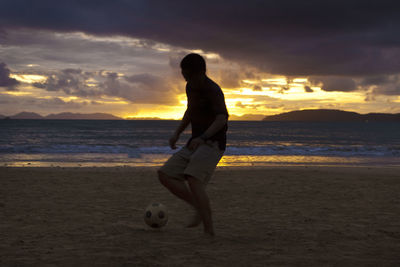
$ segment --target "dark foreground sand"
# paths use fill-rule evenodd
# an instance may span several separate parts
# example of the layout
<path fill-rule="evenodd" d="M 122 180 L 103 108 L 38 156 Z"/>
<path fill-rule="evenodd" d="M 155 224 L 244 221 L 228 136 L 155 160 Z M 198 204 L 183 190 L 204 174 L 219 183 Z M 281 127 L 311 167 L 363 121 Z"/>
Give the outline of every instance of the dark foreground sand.
<path fill-rule="evenodd" d="M 187 229 L 183 227 L 192 214 L 190 208 L 174 198 L 158 184 L 154 168 L 0 168 L 0 266 L 7 266 L 336 266 L 400 266 L 400 169 L 374 168 L 283 167 L 250 169 L 236 168 L 218 168 L 208 189 L 213 206 L 217 236 L 213 240 L 202 235 L 202 228 Z M 145 226 L 142 219 L 145 206 L 154 201 L 160 201 L 169 207 L 170 222 L 162 231 L 154 231 Z"/>

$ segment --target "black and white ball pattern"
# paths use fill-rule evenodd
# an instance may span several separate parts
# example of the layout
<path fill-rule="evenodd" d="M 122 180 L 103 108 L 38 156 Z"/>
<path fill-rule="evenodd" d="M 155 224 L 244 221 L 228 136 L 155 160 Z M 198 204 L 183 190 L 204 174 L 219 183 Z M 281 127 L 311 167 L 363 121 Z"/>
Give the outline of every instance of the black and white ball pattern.
<path fill-rule="evenodd" d="M 166 207 L 163 204 L 159 203 L 153 203 L 146 207 L 144 216 L 144 220 L 146 224 L 153 228 L 160 228 L 166 225 L 166 224 L 168 220 L 168 215 Z"/>

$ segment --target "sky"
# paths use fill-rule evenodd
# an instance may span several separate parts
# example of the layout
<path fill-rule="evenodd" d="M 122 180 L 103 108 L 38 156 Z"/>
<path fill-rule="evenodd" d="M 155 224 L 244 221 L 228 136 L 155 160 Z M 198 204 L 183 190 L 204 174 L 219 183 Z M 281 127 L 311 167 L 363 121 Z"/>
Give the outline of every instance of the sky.
<path fill-rule="evenodd" d="M 0 5 L 0 114 L 9 116 L 22 111 L 30 111 L 44 115 L 63 112 L 90 113 L 103 112 L 126 118 L 147 117 L 169 119 L 181 119 L 186 107 L 185 83 L 180 73 L 179 62 L 186 54 L 194 52 L 203 55 L 206 59 L 208 76 L 220 85 L 224 93 L 231 119 L 260 119 L 267 115 L 303 109 L 338 109 L 366 113 L 400 113 L 400 5 L 393 1 L 298 1 L 290 0 L 270 1 L 266 0 L 230 1 L 183 1 L 179 0 L 163 1 L 144 0 L 140 1 L 117 0 L 113 1 L 45 1 L 1 0 Z"/>

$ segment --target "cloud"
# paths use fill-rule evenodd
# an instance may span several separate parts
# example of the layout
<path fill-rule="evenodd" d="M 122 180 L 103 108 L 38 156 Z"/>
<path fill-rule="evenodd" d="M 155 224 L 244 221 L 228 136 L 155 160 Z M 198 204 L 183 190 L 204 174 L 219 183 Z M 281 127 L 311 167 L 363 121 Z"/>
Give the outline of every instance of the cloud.
<path fill-rule="evenodd" d="M 314 92 L 313 89 L 312 90 L 310 86 L 304 86 L 304 88 L 305 92 L 310 93 Z"/>
<path fill-rule="evenodd" d="M 72 101 L 74 100 L 69 101 L 65 101 L 57 97 L 53 97 L 55 98 L 41 100 L 40 103 L 42 105 L 52 108 L 63 108 L 61 109 L 68 108 L 80 108 L 89 104 L 91 103 L 87 101 L 80 102 Z"/>
<path fill-rule="evenodd" d="M 259 85 L 254 85 L 253 87 L 253 91 L 262 91 L 262 87 Z"/>
<path fill-rule="evenodd" d="M 175 86 L 167 79 L 146 73 L 142 74 L 136 74 L 129 76 L 120 76 L 117 72 L 95 71 L 83 71 L 80 69 L 64 69 L 64 70 L 53 72 L 49 74 L 45 82 L 41 83 L 33 83 L 33 86 L 51 92 L 62 92 L 67 95 L 90 99 L 92 98 L 106 96 L 119 97 L 133 103 L 150 104 L 161 104 L 168 105 L 177 104 L 177 96 L 180 92 L 178 88 L 179 83 Z"/>
<path fill-rule="evenodd" d="M 360 85 L 364 86 L 377 85 L 381 85 L 393 82 L 393 75 L 392 77 L 387 75 L 376 75 L 374 76 L 370 76 L 363 78 L 361 82 L 360 81 Z"/>
<path fill-rule="evenodd" d="M 218 64 L 212 67 L 216 70 L 210 71 L 211 75 L 215 80 L 222 88 L 229 89 L 234 89 L 242 87 L 251 88 L 255 91 L 262 91 L 262 87 L 263 83 L 261 77 L 267 77 L 272 76 L 269 74 L 261 73 L 256 69 L 244 66 L 242 66 L 221 60 Z M 209 61 L 206 62 L 210 65 L 209 62 Z"/>
<path fill-rule="evenodd" d="M 240 75 L 237 71 L 227 70 L 221 70 L 219 74 L 220 74 L 219 82 L 221 87 L 226 88 L 237 88 L 241 86 L 241 80 Z"/>
<path fill-rule="evenodd" d="M 107 78 L 107 80 L 98 86 L 103 89 L 105 94 L 111 96 L 119 96 L 134 103 L 149 104 L 154 104 L 171 105 L 178 104 L 177 97 L 179 90 L 177 89 L 167 80 L 151 74 L 137 74 L 125 77 L 122 79 L 118 78 L 115 73 L 110 73 Z"/>
<path fill-rule="evenodd" d="M 236 102 L 235 106 L 241 108 L 247 108 L 248 105 L 244 105 L 241 101 L 237 101 L 239 102 Z"/>
<path fill-rule="evenodd" d="M 94 76 L 94 73 L 87 72 L 83 72 L 79 69 L 66 69 L 54 73 L 48 76 L 47 80 L 43 83 L 34 83 L 33 86 L 50 91 L 61 91 L 68 95 L 72 95 L 82 97 L 95 96 L 99 96 L 103 93 L 96 87 L 92 87 L 87 84 L 87 82 L 90 78 Z"/>
<path fill-rule="evenodd" d="M 157 73 L 164 72 L 168 69 L 169 57 L 178 57 L 188 52 L 182 52 L 182 49 L 163 50 L 161 44 L 138 39 L 119 36 L 95 36 L 77 32 L 60 33 L 42 30 L 22 29 L 16 30 L 7 30 L 5 36 L 0 38 L 0 58 L 10 66 L 19 71 L 28 72 L 35 71 L 61 70 L 67 68 L 80 68 L 90 71 L 101 69 L 123 73 L 153 72 Z"/>
<path fill-rule="evenodd" d="M 38 108 L 41 110 L 69 110 L 80 109 L 91 104 L 88 101 L 78 102 L 72 100 L 70 101 L 65 101 L 58 97 L 46 98 L 38 98 L 30 96 L 16 96 L 5 94 L 0 94 L 0 103 L 3 107 L 3 110 L 6 106 L 6 110 L 10 111 L 15 112 L 20 112 L 21 110 L 32 109 L 37 110 Z"/>
<path fill-rule="evenodd" d="M 308 78 L 310 85 L 315 86 L 320 86 L 322 90 L 327 91 L 332 91 L 351 92 L 357 90 L 361 92 L 365 92 L 366 96 L 365 101 L 374 101 L 376 95 L 382 95 L 391 96 L 400 95 L 400 75 L 374 75 L 361 78 L 355 78 L 339 76 L 313 76 Z M 312 90 L 308 84 L 305 88 L 307 93 L 308 88 Z"/>
<path fill-rule="evenodd" d="M 360 85 L 364 90 L 369 91 L 366 100 L 369 101 L 375 100 L 375 95 L 386 95 L 391 96 L 396 95 L 400 95 L 400 75 L 380 75 L 376 76 L 366 77 L 360 81 Z"/>
<path fill-rule="evenodd" d="M 325 76 L 323 77 L 319 76 L 313 76 L 315 77 L 310 77 L 309 80 L 312 85 L 321 86 L 321 89 L 325 91 L 337 91 L 348 92 L 357 90 L 356 82 L 351 78 L 338 76 Z"/>
<path fill-rule="evenodd" d="M 235 107 L 241 108 L 243 109 L 247 109 L 255 111 L 256 110 L 261 109 L 261 110 L 266 108 L 269 109 L 274 109 L 281 108 L 285 105 L 283 104 L 269 104 L 268 101 L 270 101 L 274 98 L 267 98 L 267 101 L 264 103 L 255 104 L 253 103 L 248 104 L 244 104 L 240 101 L 239 101 L 235 103 Z"/>
<path fill-rule="evenodd" d="M 7 90 L 12 91 L 16 90 L 15 87 L 15 86 L 19 84 L 19 83 L 16 79 L 10 78 L 10 70 L 8 69 L 6 64 L 2 62 L 0 62 L 0 87 L 5 87 Z"/>
<path fill-rule="evenodd" d="M 49 1 L 32 2 L 27 0 L 5 0 L 0 2 L 0 24 L 5 29 L 27 28 L 66 32 L 79 31 L 102 36 L 123 35 L 190 49 L 200 49 L 217 53 L 226 59 L 254 66 L 266 72 L 287 75 L 355 75 L 359 76 L 400 73 L 399 49 L 400 37 L 397 33 L 400 23 L 397 1 L 306 1 L 287 0 L 281 1 L 247 1 L 231 0 L 228 5 L 225 1 L 206 0 L 201 2 L 148 0 L 136 1 L 70 1 L 55 2 Z"/>
<path fill-rule="evenodd" d="M 375 87 L 372 91 L 372 94 L 375 95 L 389 95 L 396 96 L 394 95 L 400 96 L 400 83 L 394 83 L 396 84 L 391 84 L 380 86 Z"/>

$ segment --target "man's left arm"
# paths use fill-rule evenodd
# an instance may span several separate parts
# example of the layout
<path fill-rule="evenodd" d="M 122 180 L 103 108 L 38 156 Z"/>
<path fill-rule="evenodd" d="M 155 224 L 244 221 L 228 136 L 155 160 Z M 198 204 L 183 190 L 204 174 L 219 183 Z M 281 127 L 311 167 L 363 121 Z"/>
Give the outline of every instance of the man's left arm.
<path fill-rule="evenodd" d="M 227 115 L 225 114 L 218 114 L 215 119 L 213 123 L 210 126 L 200 137 L 201 138 L 204 140 L 205 140 L 211 137 L 224 127 L 227 122 Z"/>
<path fill-rule="evenodd" d="M 216 115 L 215 119 L 213 122 L 205 132 L 199 137 L 193 139 L 189 145 L 189 149 L 195 149 L 200 145 L 204 143 L 207 139 L 212 137 L 214 135 L 226 125 L 228 118 L 228 114 L 225 103 L 224 96 L 221 90 L 212 98 L 212 108 Z"/>
<path fill-rule="evenodd" d="M 227 122 L 227 119 L 228 115 L 224 114 L 218 114 L 215 119 L 214 121 L 204 133 L 199 137 L 193 138 L 189 145 L 189 149 L 195 150 L 198 146 L 206 142 L 205 141 L 205 140 L 211 137 L 224 127 Z"/>

